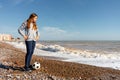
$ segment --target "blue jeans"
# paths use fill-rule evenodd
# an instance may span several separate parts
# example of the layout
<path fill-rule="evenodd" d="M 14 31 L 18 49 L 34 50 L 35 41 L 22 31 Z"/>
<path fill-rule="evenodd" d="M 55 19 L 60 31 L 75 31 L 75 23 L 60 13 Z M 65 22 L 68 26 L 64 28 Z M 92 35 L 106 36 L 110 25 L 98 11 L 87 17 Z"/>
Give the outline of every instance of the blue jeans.
<path fill-rule="evenodd" d="M 26 48 L 27 52 L 25 58 L 25 68 L 29 68 L 32 56 L 32 55 L 34 52 L 35 47 L 36 43 L 35 41 L 25 41 L 26 45 Z"/>

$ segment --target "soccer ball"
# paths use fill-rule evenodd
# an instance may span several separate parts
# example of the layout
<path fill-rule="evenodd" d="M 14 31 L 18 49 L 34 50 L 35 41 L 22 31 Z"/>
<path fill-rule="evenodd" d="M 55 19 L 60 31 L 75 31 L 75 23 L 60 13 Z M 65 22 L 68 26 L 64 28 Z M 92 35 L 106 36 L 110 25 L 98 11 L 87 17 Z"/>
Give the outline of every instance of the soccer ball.
<path fill-rule="evenodd" d="M 40 67 L 40 63 L 39 62 L 35 62 L 32 66 L 33 69 L 39 69 Z"/>

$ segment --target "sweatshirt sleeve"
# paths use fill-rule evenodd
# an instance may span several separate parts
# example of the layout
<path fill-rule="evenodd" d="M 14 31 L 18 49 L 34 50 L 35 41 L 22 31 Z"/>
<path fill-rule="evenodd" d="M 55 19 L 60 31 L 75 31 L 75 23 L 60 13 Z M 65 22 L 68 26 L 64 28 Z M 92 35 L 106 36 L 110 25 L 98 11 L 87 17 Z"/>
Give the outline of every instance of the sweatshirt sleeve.
<path fill-rule="evenodd" d="M 38 29 L 37 28 L 36 34 L 39 38 L 40 36 L 40 34 Z"/>
<path fill-rule="evenodd" d="M 22 24 L 18 29 L 19 34 L 23 36 L 25 36 L 25 31 L 27 24 L 27 22 L 26 22 L 22 23 Z"/>

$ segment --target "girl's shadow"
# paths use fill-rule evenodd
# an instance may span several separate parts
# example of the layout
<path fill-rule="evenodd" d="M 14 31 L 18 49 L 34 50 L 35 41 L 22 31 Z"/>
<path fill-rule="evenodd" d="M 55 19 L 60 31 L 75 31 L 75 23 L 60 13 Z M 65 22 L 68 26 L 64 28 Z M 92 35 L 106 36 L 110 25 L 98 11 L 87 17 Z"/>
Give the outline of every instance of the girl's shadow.
<path fill-rule="evenodd" d="M 0 68 L 10 70 L 11 69 L 12 70 L 16 70 L 23 71 L 23 68 L 22 67 L 10 66 L 5 65 L 1 64 L 0 63 Z"/>

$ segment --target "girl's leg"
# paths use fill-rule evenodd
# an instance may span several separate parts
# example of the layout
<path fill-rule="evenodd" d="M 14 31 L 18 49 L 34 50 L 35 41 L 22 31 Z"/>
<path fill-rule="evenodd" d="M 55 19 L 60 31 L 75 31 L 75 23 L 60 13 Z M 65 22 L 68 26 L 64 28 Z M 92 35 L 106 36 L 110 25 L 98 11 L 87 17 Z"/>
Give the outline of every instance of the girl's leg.
<path fill-rule="evenodd" d="M 36 45 L 36 42 L 34 40 L 32 43 L 32 53 L 33 55 L 34 51 Z"/>
<path fill-rule="evenodd" d="M 26 53 L 25 60 L 25 67 L 26 69 L 29 68 L 30 64 L 30 59 L 32 52 L 32 41 L 25 41 L 26 45 L 27 55 Z"/>
<path fill-rule="evenodd" d="M 32 41 L 32 46 L 31 53 L 29 57 L 29 64 L 30 64 L 32 56 L 33 55 L 36 43 L 35 41 Z"/>

